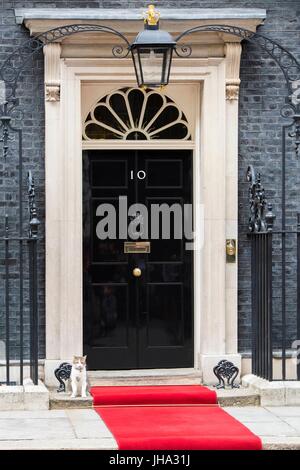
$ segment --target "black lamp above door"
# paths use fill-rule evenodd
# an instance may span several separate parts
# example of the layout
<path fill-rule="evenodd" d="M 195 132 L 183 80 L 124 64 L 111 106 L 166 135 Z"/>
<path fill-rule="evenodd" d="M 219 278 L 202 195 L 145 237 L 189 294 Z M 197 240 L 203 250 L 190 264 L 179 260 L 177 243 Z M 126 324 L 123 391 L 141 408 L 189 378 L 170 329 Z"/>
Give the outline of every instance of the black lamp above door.
<path fill-rule="evenodd" d="M 136 75 L 138 86 L 151 87 L 158 87 L 168 85 L 173 52 L 176 43 L 171 35 L 167 32 L 159 29 L 159 14 L 155 9 L 153 5 L 149 5 L 145 20 L 145 29 L 139 33 L 130 47 Z"/>

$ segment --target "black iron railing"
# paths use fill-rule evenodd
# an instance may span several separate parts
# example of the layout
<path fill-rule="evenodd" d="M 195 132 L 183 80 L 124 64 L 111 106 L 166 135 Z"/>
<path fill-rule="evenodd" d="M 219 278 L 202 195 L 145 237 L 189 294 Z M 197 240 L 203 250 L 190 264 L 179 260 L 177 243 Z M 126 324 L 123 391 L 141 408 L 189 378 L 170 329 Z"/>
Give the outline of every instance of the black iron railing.
<path fill-rule="evenodd" d="M 265 193 L 260 180 L 260 174 L 256 174 L 252 166 L 248 166 L 247 179 L 250 183 L 249 194 L 250 209 L 249 228 L 249 237 L 251 241 L 251 278 L 252 300 L 252 373 L 268 380 L 300 380 L 300 366 L 297 360 L 297 354 L 300 348 L 300 230 L 300 215 L 299 213 L 296 230 L 273 230 L 273 225 L 275 218 L 272 211 L 272 205 L 266 202 Z"/>
<path fill-rule="evenodd" d="M 36 211 L 34 182 L 31 172 L 28 172 L 29 226 L 28 237 L 10 235 L 9 217 L 5 215 L 5 234 L 0 240 L 0 250 L 3 267 L 4 296 L 3 303 L 3 327 L 1 331 L 5 333 L 1 338 L 2 344 L 5 344 L 4 353 L 4 360 L 2 356 L 1 377 L 0 381 L 8 385 L 15 384 L 22 384 L 25 376 L 30 376 L 34 384 L 38 384 L 38 318 L 39 314 L 37 265 L 38 231 L 39 222 Z"/>
<path fill-rule="evenodd" d="M 273 367 L 272 363 L 273 353 L 272 330 L 272 233 L 253 233 L 251 236 L 251 259 L 252 281 L 252 372 L 256 375 L 272 381 L 273 375 Z"/>

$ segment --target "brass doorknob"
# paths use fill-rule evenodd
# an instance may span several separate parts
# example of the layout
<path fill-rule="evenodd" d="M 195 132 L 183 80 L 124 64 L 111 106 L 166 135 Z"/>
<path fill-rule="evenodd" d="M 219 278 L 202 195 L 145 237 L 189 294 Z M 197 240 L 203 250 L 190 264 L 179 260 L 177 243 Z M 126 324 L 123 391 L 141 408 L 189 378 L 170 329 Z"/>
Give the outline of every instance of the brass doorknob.
<path fill-rule="evenodd" d="M 137 267 L 135 267 L 132 272 L 133 274 L 133 276 L 138 277 L 140 277 L 142 273 L 141 269 Z"/>

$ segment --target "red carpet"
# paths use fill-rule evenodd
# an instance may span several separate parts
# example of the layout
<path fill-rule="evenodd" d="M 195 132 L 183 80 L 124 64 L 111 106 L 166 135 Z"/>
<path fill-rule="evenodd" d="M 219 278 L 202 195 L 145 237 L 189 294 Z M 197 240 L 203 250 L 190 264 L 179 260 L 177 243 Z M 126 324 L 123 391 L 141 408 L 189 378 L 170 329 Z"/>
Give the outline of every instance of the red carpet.
<path fill-rule="evenodd" d="M 120 450 L 258 450 L 262 448 L 261 440 L 243 425 L 232 417 L 216 404 L 216 394 L 205 387 L 195 386 L 153 386 L 151 387 L 93 387 L 91 391 L 94 398 L 95 411 L 100 415 L 116 439 Z M 200 396 L 203 396 L 203 400 L 211 400 L 200 403 Z M 115 403 L 119 396 L 119 403 Z M 170 406 L 166 406 L 167 401 Z"/>
<path fill-rule="evenodd" d="M 216 392 L 200 385 L 185 385 L 181 386 L 139 386 L 135 387 L 129 386 L 108 386 L 92 387 L 91 391 L 94 401 L 94 406 L 111 405 L 131 405 L 154 404 L 217 404 L 217 398 Z"/>

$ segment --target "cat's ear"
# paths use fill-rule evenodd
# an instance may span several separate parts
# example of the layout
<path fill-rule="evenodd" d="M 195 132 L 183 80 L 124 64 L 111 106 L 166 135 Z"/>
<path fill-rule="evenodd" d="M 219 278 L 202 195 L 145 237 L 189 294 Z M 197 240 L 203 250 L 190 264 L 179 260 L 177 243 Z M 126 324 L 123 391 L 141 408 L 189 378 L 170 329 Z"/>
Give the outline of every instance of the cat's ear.
<path fill-rule="evenodd" d="M 78 356 L 75 356 L 74 354 L 73 359 L 73 363 L 77 362 L 78 360 Z"/>
<path fill-rule="evenodd" d="M 87 355 L 86 355 L 82 357 L 84 358 L 83 359 L 86 364 Z"/>

